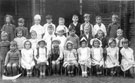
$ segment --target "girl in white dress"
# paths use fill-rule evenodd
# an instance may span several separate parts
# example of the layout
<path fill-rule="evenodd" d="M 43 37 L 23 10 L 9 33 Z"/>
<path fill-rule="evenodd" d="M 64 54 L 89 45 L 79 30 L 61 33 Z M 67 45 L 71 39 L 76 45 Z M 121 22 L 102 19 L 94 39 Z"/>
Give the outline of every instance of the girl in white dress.
<path fill-rule="evenodd" d="M 107 68 L 111 74 L 112 75 L 113 75 L 118 71 L 119 61 L 118 62 L 119 56 L 119 49 L 120 48 L 116 47 L 116 40 L 114 38 L 110 38 L 108 42 L 108 46 L 110 46 L 106 49 L 107 51 L 107 57 L 105 63 L 105 68 Z"/>
<path fill-rule="evenodd" d="M 88 67 L 91 68 L 91 60 L 90 56 L 91 52 L 89 47 L 87 47 L 87 41 L 83 36 L 80 41 L 81 46 L 80 44 L 81 47 L 77 50 L 78 54 L 78 59 L 79 57 L 78 63 L 80 64 L 82 72 L 82 77 L 87 77 L 87 69 Z"/>
<path fill-rule="evenodd" d="M 31 47 L 31 42 L 27 40 L 27 41 L 24 42 L 24 49 L 21 50 L 21 65 L 23 69 L 26 69 L 27 73 L 28 78 L 29 77 L 32 76 L 32 70 L 35 64 L 34 59 L 34 55 L 33 57 L 34 53 L 34 52 L 32 48 Z"/>
<path fill-rule="evenodd" d="M 101 48 L 102 43 L 99 39 L 95 38 L 90 41 L 90 42 L 92 46 L 91 50 L 92 54 L 92 65 L 94 69 L 95 71 L 96 69 L 95 73 L 96 71 L 96 75 L 102 74 L 102 68 L 104 64 L 103 55 L 103 51 L 102 46 Z"/>
<path fill-rule="evenodd" d="M 46 43 L 44 40 L 40 40 L 38 43 L 38 48 L 34 50 L 34 57 L 36 61 L 36 67 L 40 72 L 40 78 L 46 77 L 44 76 L 46 75 L 45 72 L 48 65 L 49 65 L 47 52 Z"/>
<path fill-rule="evenodd" d="M 134 74 L 135 72 L 133 72 L 134 70 L 135 64 L 133 52 L 133 48 L 132 50 L 129 46 L 128 48 L 128 39 L 124 39 L 122 43 L 123 45 L 123 47 L 120 51 L 122 55 L 121 68 L 121 70 L 125 72 L 126 71 L 127 72 L 129 70 L 131 74 Z"/>
<path fill-rule="evenodd" d="M 73 76 L 75 67 L 78 67 L 77 58 L 77 52 L 74 48 L 73 50 L 73 42 L 71 41 L 67 41 L 66 46 L 66 50 L 64 50 L 64 61 L 63 65 L 66 69 L 67 67 L 68 73 L 69 76 Z"/>

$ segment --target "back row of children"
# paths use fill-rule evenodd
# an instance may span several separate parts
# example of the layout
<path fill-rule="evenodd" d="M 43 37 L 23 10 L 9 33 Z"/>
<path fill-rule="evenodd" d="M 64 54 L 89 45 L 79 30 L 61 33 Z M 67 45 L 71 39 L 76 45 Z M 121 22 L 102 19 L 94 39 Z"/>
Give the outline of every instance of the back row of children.
<path fill-rule="evenodd" d="M 90 22 L 90 14 L 84 14 L 84 21 L 86 21 L 82 24 L 78 23 L 79 19 L 77 15 L 73 15 L 72 19 L 73 23 L 70 24 L 68 28 L 64 25 L 65 21 L 66 20 L 62 17 L 59 18 L 59 24 L 56 28 L 55 26 L 52 22 L 52 19 L 53 20 L 51 15 L 47 15 L 46 18 L 47 23 L 43 26 L 40 25 L 41 20 L 41 16 L 39 15 L 35 15 L 34 18 L 34 23 L 35 23 L 30 29 L 31 37 L 32 38 L 28 39 L 28 30 L 24 25 L 24 19 L 19 17 L 18 22 L 19 27 L 15 28 L 15 27 L 12 23 L 13 17 L 10 15 L 6 15 L 5 20 L 6 24 L 4 24 L 1 30 L 0 54 L 0 63 L 4 62 L 4 64 L 7 75 L 14 75 L 18 72 L 16 72 L 20 67 L 26 70 L 27 75 L 29 78 L 32 74 L 32 71 L 34 67 L 38 69 L 40 72 L 40 77 L 45 77 L 45 71 L 48 67 L 46 66 L 51 66 L 51 68 L 54 75 L 60 71 L 60 67 L 61 65 L 67 69 L 68 71 L 68 75 L 74 76 L 74 69 L 80 66 L 81 68 L 82 73 L 82 77 L 87 77 L 88 69 L 87 71 L 88 67 L 90 70 L 92 67 L 97 76 L 98 75 L 103 73 L 102 70 L 104 68 L 108 69 L 109 73 L 113 74 L 114 76 L 120 67 L 123 72 L 128 71 L 132 72 L 133 71 L 134 63 L 134 58 L 133 51 L 129 46 L 128 48 L 128 43 L 129 41 L 123 37 L 123 31 L 124 30 L 120 29 L 120 25 L 118 22 L 118 15 L 112 15 L 112 23 L 109 24 L 107 29 L 105 26 L 102 22 L 102 17 L 97 15 L 96 19 L 96 23 L 93 28 L 93 26 Z"/>

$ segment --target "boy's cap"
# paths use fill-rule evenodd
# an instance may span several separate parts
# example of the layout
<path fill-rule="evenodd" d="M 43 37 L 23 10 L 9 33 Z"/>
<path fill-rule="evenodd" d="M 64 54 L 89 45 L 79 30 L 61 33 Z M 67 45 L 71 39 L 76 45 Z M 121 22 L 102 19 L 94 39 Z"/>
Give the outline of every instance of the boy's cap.
<path fill-rule="evenodd" d="M 45 42 L 46 41 L 42 39 L 38 41 L 38 45 L 42 42 L 44 42 L 45 46 L 46 45 L 48 44 Z"/>
<path fill-rule="evenodd" d="M 52 19 L 52 15 L 48 15 L 47 14 L 46 19 Z"/>
<path fill-rule="evenodd" d="M 62 26 L 58 26 L 56 30 L 56 34 L 57 33 L 60 31 L 64 31 L 65 33 L 64 27 Z"/>
<path fill-rule="evenodd" d="M 11 41 L 10 44 L 11 45 L 15 46 L 16 45 L 17 47 L 17 42 L 15 41 Z"/>
<path fill-rule="evenodd" d="M 90 14 L 84 14 L 84 17 L 90 17 Z"/>
<path fill-rule="evenodd" d="M 61 42 L 58 38 L 53 38 L 52 43 L 54 42 L 58 42 L 59 45 Z"/>
<path fill-rule="evenodd" d="M 126 40 L 125 38 L 121 40 L 123 44 L 124 43 L 128 43 L 129 42 L 127 38 Z"/>
<path fill-rule="evenodd" d="M 18 21 L 20 23 L 24 23 L 24 19 L 23 18 L 19 18 Z"/>
<path fill-rule="evenodd" d="M 38 14 L 37 13 L 34 17 L 34 19 L 36 19 L 41 20 L 41 16 Z"/>

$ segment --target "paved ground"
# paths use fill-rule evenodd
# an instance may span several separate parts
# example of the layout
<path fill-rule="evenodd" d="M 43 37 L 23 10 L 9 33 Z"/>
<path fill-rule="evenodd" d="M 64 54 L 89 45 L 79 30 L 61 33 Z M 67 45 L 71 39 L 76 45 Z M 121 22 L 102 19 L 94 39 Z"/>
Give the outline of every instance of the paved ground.
<path fill-rule="evenodd" d="M 52 77 L 48 77 L 44 79 L 40 79 L 35 77 L 28 79 L 30 78 L 20 78 L 15 81 L 16 82 L 12 81 L 4 81 L 0 79 L 0 83 L 135 83 L 135 77 L 134 79 L 121 77 L 93 77 L 83 78 L 79 76 L 74 77 L 60 76 L 56 77 L 58 76 L 50 76 Z"/>

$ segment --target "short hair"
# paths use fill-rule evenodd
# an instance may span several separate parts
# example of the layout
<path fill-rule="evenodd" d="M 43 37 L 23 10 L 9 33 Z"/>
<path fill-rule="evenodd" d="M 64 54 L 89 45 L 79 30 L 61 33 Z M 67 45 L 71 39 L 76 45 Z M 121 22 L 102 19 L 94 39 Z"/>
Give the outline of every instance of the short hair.
<path fill-rule="evenodd" d="M 113 13 L 112 18 L 114 18 L 118 20 L 119 18 L 120 17 L 116 14 L 114 14 Z"/>
<path fill-rule="evenodd" d="M 60 16 L 58 20 L 64 20 L 65 22 L 65 18 L 61 17 Z"/>
<path fill-rule="evenodd" d="M 70 24 L 69 31 L 75 30 L 73 31 L 77 31 L 75 29 L 75 26 L 71 25 Z"/>
<path fill-rule="evenodd" d="M 50 29 L 54 29 L 54 26 L 50 24 L 47 29 L 49 28 Z"/>
<path fill-rule="evenodd" d="M 96 19 L 99 18 L 102 20 L 102 17 L 100 16 L 96 16 Z"/>
<path fill-rule="evenodd" d="M 52 19 L 52 15 L 48 15 L 47 14 L 46 19 Z"/>
<path fill-rule="evenodd" d="M 123 30 L 121 29 L 117 29 L 117 33 L 120 32 L 122 32 L 123 34 Z"/>
<path fill-rule="evenodd" d="M 25 20 L 23 18 L 19 18 L 18 21 L 18 23 L 24 23 Z"/>
<path fill-rule="evenodd" d="M 12 45 L 13 46 L 17 46 L 17 42 L 13 40 L 13 41 L 10 42 L 10 47 Z"/>
<path fill-rule="evenodd" d="M 74 18 L 72 17 L 77 17 L 79 16 L 75 14 L 71 17 Z"/>

